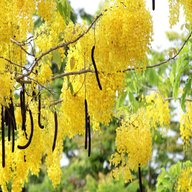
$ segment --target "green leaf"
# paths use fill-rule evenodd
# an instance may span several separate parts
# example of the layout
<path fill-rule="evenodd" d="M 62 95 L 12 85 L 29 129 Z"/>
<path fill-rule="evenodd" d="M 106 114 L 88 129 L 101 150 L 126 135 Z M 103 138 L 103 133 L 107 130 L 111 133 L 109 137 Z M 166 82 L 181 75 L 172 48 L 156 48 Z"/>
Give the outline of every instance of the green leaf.
<path fill-rule="evenodd" d="M 61 66 L 61 56 L 59 52 L 58 51 L 54 51 L 53 54 L 53 62 L 60 66 Z"/>
<path fill-rule="evenodd" d="M 181 102 L 181 106 L 184 112 L 185 110 L 185 101 L 186 97 L 191 91 L 191 80 L 192 82 L 191 76 L 189 79 L 188 77 L 187 84 L 186 82 L 185 86 L 183 90 L 183 94 L 182 94 L 180 102 Z"/>
<path fill-rule="evenodd" d="M 70 20 L 71 15 L 72 11 L 72 8 L 68 0 L 57 0 L 57 8 L 62 16 L 63 16 L 67 24 Z"/>
<path fill-rule="evenodd" d="M 153 69 L 148 70 L 149 72 L 148 71 L 148 76 L 149 82 L 153 85 L 157 85 L 160 81 L 160 77 L 159 77 L 157 72 Z"/>

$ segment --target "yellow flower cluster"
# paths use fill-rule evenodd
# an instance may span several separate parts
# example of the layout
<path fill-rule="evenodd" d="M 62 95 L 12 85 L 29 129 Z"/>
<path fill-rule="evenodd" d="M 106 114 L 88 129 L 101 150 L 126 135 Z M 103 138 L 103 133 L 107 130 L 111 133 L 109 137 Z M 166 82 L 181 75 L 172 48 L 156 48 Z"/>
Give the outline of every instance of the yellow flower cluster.
<path fill-rule="evenodd" d="M 169 0 L 170 16 L 170 21 L 169 19 L 170 25 L 171 27 L 176 24 L 179 20 L 179 16 L 180 8 L 183 7 L 185 16 L 186 17 L 186 21 L 188 21 L 191 25 L 192 23 L 192 11 L 191 13 L 192 7 L 192 1 L 190 0 Z"/>
<path fill-rule="evenodd" d="M 190 145 L 190 140 L 192 137 L 192 129 L 191 125 L 192 119 L 192 103 L 188 102 L 187 101 L 186 113 L 185 113 L 181 116 L 180 125 L 180 134 L 184 142 L 185 147 L 189 147 Z"/>
<path fill-rule="evenodd" d="M 192 192 L 192 168 L 190 167 L 183 169 L 180 174 L 177 181 L 177 192 Z"/>
<path fill-rule="evenodd" d="M 54 0 L 39 0 L 38 5 L 38 15 L 44 20 L 48 22 L 51 22 L 49 21 L 54 19 L 52 18 L 53 16 L 55 20 L 56 19 L 53 14 L 54 14 L 54 11 L 56 11 L 56 1 Z"/>
<path fill-rule="evenodd" d="M 6 77 L 4 74 L 0 74 L 0 87 L 2 87 L 0 93 L 0 104 L 7 105 L 5 104 L 9 103 L 10 97 L 12 95 L 11 91 L 13 87 L 14 83 L 13 78 L 12 80 L 12 76 L 8 71 L 6 75 Z"/>
<path fill-rule="evenodd" d="M 146 111 L 147 115 L 150 120 L 151 127 L 153 127 L 155 128 L 159 126 L 162 128 L 165 127 L 169 127 L 170 123 L 170 115 L 169 102 L 164 100 L 164 98 L 159 94 L 151 94 L 147 96 L 146 97 Z"/>
<path fill-rule="evenodd" d="M 88 33 L 76 43 L 71 45 L 68 54 L 68 58 L 66 68 L 67 72 L 85 69 L 90 69 L 94 71 L 93 60 L 94 59 L 98 70 L 100 83 L 102 86 L 102 92 L 98 86 L 98 82 L 94 73 L 90 73 L 85 75 L 70 77 L 64 82 L 61 98 L 63 99 L 63 106 L 61 110 L 63 111 L 63 118 L 67 120 L 69 126 L 67 130 L 70 132 L 70 136 L 72 136 L 76 133 L 84 133 L 84 113 L 82 113 L 84 109 L 84 99 L 86 98 L 88 102 L 89 112 L 93 126 L 93 127 L 97 128 L 98 123 L 102 123 L 106 125 L 110 122 L 111 116 L 114 108 L 117 90 L 118 92 L 123 85 L 124 75 L 121 71 L 129 66 L 143 69 L 146 65 L 146 53 L 150 44 L 152 32 L 152 28 L 151 17 L 149 13 L 145 8 L 145 4 L 143 0 L 135 1 L 126 0 L 120 1 L 114 1 L 110 0 L 106 5 L 104 9 L 103 14 L 97 23 L 94 29 L 90 29 Z M 79 29 L 79 26 L 74 26 L 71 22 L 66 29 L 64 35 L 69 41 L 74 40 L 76 35 L 82 33 Z M 75 114 L 76 112 L 82 115 L 74 120 L 70 121 L 67 114 Z M 93 46 L 95 46 L 95 50 L 93 55 Z M 72 100 L 78 100 L 78 102 L 73 102 Z M 86 27 L 80 27 L 85 30 L 86 30 Z M 71 90 L 66 93 L 66 89 Z M 74 132 L 75 128 L 79 130 Z"/>
<path fill-rule="evenodd" d="M 170 122 L 170 114 L 168 106 L 168 102 L 164 102 L 161 96 L 157 94 L 153 94 L 146 97 L 146 106 L 139 109 L 136 113 L 127 115 L 122 122 L 120 127 L 117 128 L 116 133 L 116 138 L 117 152 L 114 153 L 111 158 L 111 164 L 115 167 L 111 174 L 116 178 L 119 178 L 120 175 L 123 175 L 125 182 L 131 181 L 133 178 L 131 172 L 133 170 L 137 170 L 139 165 L 143 166 L 147 164 L 151 157 L 152 149 L 152 137 L 151 132 L 152 128 L 155 128 L 164 126 L 168 126 Z"/>
<path fill-rule="evenodd" d="M 41 113 L 41 119 L 45 129 L 40 129 L 38 123 L 38 107 L 36 101 L 28 102 L 29 108 L 32 112 L 33 116 L 33 122 L 34 126 L 33 135 L 30 145 L 24 149 L 19 149 L 18 146 L 24 146 L 29 140 L 31 132 L 31 125 L 30 116 L 27 110 L 26 117 L 26 135 L 22 129 L 21 130 L 22 122 L 21 109 L 17 108 L 15 112 L 16 121 L 17 125 L 17 129 L 16 133 L 17 137 L 15 141 L 15 150 L 12 154 L 11 147 L 11 142 L 9 142 L 7 137 L 5 137 L 5 167 L 0 166 L 0 173 L 1 171 L 0 180 L 0 184 L 3 190 L 8 192 L 6 184 L 10 182 L 12 185 L 12 192 L 21 192 L 25 182 L 28 182 L 28 175 L 30 174 L 39 175 L 40 167 L 42 162 L 42 158 L 45 157 L 46 164 L 48 175 L 52 181 L 54 186 L 58 185 L 60 182 L 61 176 L 60 161 L 63 148 L 63 130 L 58 127 L 58 132 L 55 149 L 52 152 L 52 147 L 55 133 L 54 126 L 55 128 L 54 116 L 47 108 L 49 107 L 42 108 Z M 51 104 L 43 100 L 42 105 L 48 106 Z M 2 157 L 2 150 L 0 151 L 0 156 Z M 0 157 L 0 162 L 2 165 L 2 159 Z M 2 144 L 0 141 L 0 146 L 2 149 Z"/>
<path fill-rule="evenodd" d="M 52 74 L 52 70 L 50 68 L 49 64 L 45 63 L 43 64 L 42 65 L 40 69 L 40 72 L 37 77 L 37 81 L 41 84 L 43 85 L 47 83 L 48 82 L 50 82 Z"/>
<path fill-rule="evenodd" d="M 131 0 L 119 0 L 115 1 L 111 0 L 106 5 L 104 8 L 103 15 L 96 26 L 95 38 L 96 44 L 96 52 L 95 56 L 98 66 L 99 70 L 109 72 L 107 71 L 116 72 L 125 69 L 129 66 L 138 69 L 145 69 L 146 65 L 146 53 L 148 50 L 151 41 L 152 29 L 152 22 L 150 14 L 146 9 L 144 0 L 133 1 Z"/>
<path fill-rule="evenodd" d="M 115 170 L 113 170 L 112 175 L 117 179 L 122 172 L 123 175 L 126 183 L 127 182 L 132 180 L 132 176 L 130 173 L 131 170 L 137 170 L 139 165 L 143 166 L 147 164 L 151 157 L 152 149 L 152 140 L 149 123 L 148 120 L 144 114 L 145 114 L 145 109 L 141 108 L 137 113 L 132 115 L 127 119 L 123 121 L 121 126 L 116 130 L 116 139 L 117 151 L 113 156 L 112 154 L 111 164 L 115 166 Z M 128 179 L 127 175 L 131 176 Z"/>
<path fill-rule="evenodd" d="M 169 10 L 170 14 L 169 21 L 171 27 L 175 25 L 179 20 L 180 9 L 180 5 L 179 1 L 171 0 L 169 0 Z"/>

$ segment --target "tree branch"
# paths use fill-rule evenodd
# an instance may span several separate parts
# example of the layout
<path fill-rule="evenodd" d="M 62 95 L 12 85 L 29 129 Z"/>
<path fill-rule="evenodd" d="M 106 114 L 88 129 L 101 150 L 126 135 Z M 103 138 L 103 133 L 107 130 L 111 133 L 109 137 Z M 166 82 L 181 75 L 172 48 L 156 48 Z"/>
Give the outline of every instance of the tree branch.
<path fill-rule="evenodd" d="M 148 69 L 158 67 L 167 63 L 171 61 L 172 60 L 173 60 L 178 56 L 185 46 L 191 37 L 192 35 L 192 31 L 191 31 L 186 40 L 185 40 L 180 48 L 174 56 L 169 58 L 168 59 L 161 62 L 160 63 L 145 67 Z M 123 72 L 134 70 L 136 69 L 134 68 L 130 68 L 123 70 Z"/>
<path fill-rule="evenodd" d="M 23 66 L 18 64 L 14 62 L 9 59 L 2 56 L 0 56 L 0 59 L 2 59 L 15 66 L 25 69 L 27 72 L 28 69 Z"/>
<path fill-rule="evenodd" d="M 42 53 L 39 57 L 35 58 L 35 60 L 29 72 L 20 76 L 17 77 L 17 80 L 21 79 L 30 75 L 38 63 L 43 57 L 56 50 L 63 47 L 66 47 L 71 44 L 75 43 L 80 39 L 86 34 L 88 33 L 93 26 L 97 21 L 103 14 L 102 13 L 98 15 L 90 25 L 87 29 L 86 31 L 85 31 L 75 39 L 71 41 L 62 43 L 56 46 L 51 48 L 45 52 Z"/>
<path fill-rule="evenodd" d="M 145 67 L 148 69 L 158 67 L 167 63 L 171 61 L 172 60 L 173 60 L 178 56 L 185 46 L 191 37 L 192 35 L 192 31 L 191 31 L 187 38 L 182 45 L 176 54 L 172 57 L 171 57 L 168 59 L 157 64 L 156 64 L 149 66 Z M 54 80 L 58 78 L 61 78 L 67 76 L 74 75 L 78 75 L 88 73 L 95 73 L 95 71 L 88 69 L 87 70 L 83 69 L 79 71 L 69 72 L 63 73 L 55 76 L 51 78 L 53 79 L 51 80 Z M 120 72 L 126 72 L 135 70 L 134 66 L 129 68 L 122 71 L 117 71 Z"/>
<path fill-rule="evenodd" d="M 51 78 L 53 80 L 58 79 L 56 78 L 61 78 L 66 76 L 77 75 L 88 73 L 96 73 L 92 70 L 88 69 L 83 69 L 79 71 L 76 71 L 68 72 L 56 75 Z"/>
<path fill-rule="evenodd" d="M 12 42 L 21 48 L 26 54 L 30 56 L 35 57 L 35 56 L 27 51 L 20 42 L 18 42 L 15 40 L 11 38 L 10 41 L 11 39 L 11 43 Z"/>

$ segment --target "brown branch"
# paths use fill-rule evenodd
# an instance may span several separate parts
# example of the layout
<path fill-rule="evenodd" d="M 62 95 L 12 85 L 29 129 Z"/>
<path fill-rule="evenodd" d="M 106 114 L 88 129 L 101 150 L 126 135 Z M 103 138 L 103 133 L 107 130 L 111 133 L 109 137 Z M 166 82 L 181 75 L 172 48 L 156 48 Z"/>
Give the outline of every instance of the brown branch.
<path fill-rule="evenodd" d="M 166 101 L 176 100 L 180 100 L 181 98 L 180 97 L 175 99 L 173 97 L 169 97 L 164 99 Z M 190 98 L 185 98 L 185 101 L 192 102 L 192 99 Z"/>
<path fill-rule="evenodd" d="M 29 53 L 23 46 L 21 43 L 11 38 L 10 41 L 11 39 L 11 43 L 12 42 L 21 48 L 26 54 L 30 56 L 35 57 L 34 54 Z"/>
<path fill-rule="evenodd" d="M 42 53 L 39 57 L 35 58 L 35 60 L 29 72 L 20 76 L 17 77 L 17 80 L 21 79 L 30 75 L 38 63 L 43 57 L 56 50 L 63 47 L 66 47 L 71 44 L 75 43 L 90 31 L 90 30 L 97 21 L 103 14 L 102 13 L 98 15 L 90 25 L 87 29 L 86 31 L 85 31 L 75 39 L 71 41 L 62 43 L 54 47 L 53 47 L 46 51 Z"/>
<path fill-rule="evenodd" d="M 50 104 L 50 108 L 52 106 L 54 106 L 63 102 L 63 99 L 59 99 L 59 100 L 54 101 Z"/>
<path fill-rule="evenodd" d="M 148 69 L 158 67 L 169 62 L 169 61 L 173 60 L 178 56 L 185 46 L 191 37 L 192 36 L 192 32 L 191 31 L 189 35 L 182 45 L 176 54 L 172 57 L 171 57 L 168 59 L 157 64 L 156 64 L 149 66 L 145 67 Z M 78 75 L 88 73 L 95 73 L 95 71 L 88 69 L 87 70 L 83 69 L 79 71 L 69 72 L 63 73 L 55 76 L 51 78 L 53 79 L 51 80 L 54 80 L 58 78 L 61 78 L 67 76 L 74 75 Z M 129 68 L 122 71 L 117 71 L 120 72 L 126 72 L 135 70 L 135 68 L 133 67 L 129 67 Z"/>
<path fill-rule="evenodd" d="M 17 42 L 19 45 L 20 46 L 24 46 L 29 44 L 40 36 L 40 35 L 45 33 L 47 31 L 42 31 L 34 37 L 33 35 L 28 38 L 25 40 L 21 42 L 17 41 Z"/>
<path fill-rule="evenodd" d="M 26 70 L 28 70 L 28 69 L 21 65 L 14 62 L 9 59 L 2 56 L 0 56 L 0 59 L 2 59 L 15 66 L 22 68 Z"/>
<path fill-rule="evenodd" d="M 185 46 L 191 37 L 192 35 L 192 31 L 191 31 L 186 40 L 185 40 L 180 48 L 174 56 L 169 58 L 168 59 L 161 62 L 160 63 L 145 67 L 148 69 L 158 67 L 167 63 L 171 61 L 172 60 L 173 60 L 178 56 Z M 134 70 L 135 70 L 134 66 L 133 68 L 129 68 L 122 71 L 124 72 Z"/>
<path fill-rule="evenodd" d="M 61 78 L 66 76 L 77 75 L 88 73 L 96 73 L 92 70 L 88 69 L 83 69 L 79 71 L 76 71 L 68 72 L 56 75 L 51 78 L 53 80 L 58 79 L 56 78 Z"/>

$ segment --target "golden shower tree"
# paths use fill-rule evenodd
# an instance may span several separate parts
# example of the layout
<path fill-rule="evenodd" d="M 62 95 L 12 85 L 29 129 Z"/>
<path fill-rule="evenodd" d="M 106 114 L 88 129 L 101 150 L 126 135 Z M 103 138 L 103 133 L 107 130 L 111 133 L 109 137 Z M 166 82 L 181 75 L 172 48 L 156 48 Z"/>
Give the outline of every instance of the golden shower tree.
<path fill-rule="evenodd" d="M 100 125 L 108 125 L 116 111 L 115 103 L 125 88 L 125 75 L 133 70 L 139 73 L 165 64 L 177 58 L 191 37 L 191 32 L 179 50 L 175 50 L 173 54 L 166 60 L 157 64 L 149 65 L 148 56 L 152 39 L 152 19 L 144 0 L 110 0 L 105 2 L 102 8 L 89 26 L 86 22 L 79 24 L 73 23 L 70 19 L 70 6 L 66 0 L 0 0 L 0 81 L 1 131 L 0 154 L 0 184 L 3 191 L 7 191 L 7 184 L 11 183 L 12 191 L 21 191 L 30 174 L 39 175 L 41 161 L 44 156 L 48 174 L 54 186 L 59 185 L 61 175 L 60 162 L 63 146 L 63 139 L 67 137 L 72 138 L 76 135 L 83 135 L 85 139 L 85 147 L 88 151 L 88 156 L 91 156 L 91 132 L 101 130 Z M 154 93 L 153 94 L 143 95 L 141 99 L 145 104 L 134 112 L 123 113 L 121 125 L 116 131 L 116 139 L 117 151 L 112 155 L 111 163 L 114 167 L 112 175 L 117 178 L 121 173 L 126 181 L 132 181 L 132 170 L 139 170 L 140 189 L 142 192 L 140 168 L 148 163 L 151 157 L 153 130 L 159 127 L 169 127 L 170 118 L 169 103 L 166 95 Z M 173 25 L 178 21 L 179 7 L 183 7 L 186 16 L 186 20 L 190 25 L 192 21 L 192 0 L 170 1 L 170 24 Z M 182 119 L 181 128 L 181 135 L 187 145 L 192 135 L 189 123 L 192 119 L 190 104 L 187 112 Z M 64 78 L 60 98 L 56 99 L 53 87 L 54 80 Z M 65 69 L 59 74 L 53 73 L 52 68 L 53 62 L 60 68 L 62 62 L 66 63 Z M 37 20 L 41 21 L 39 26 L 33 27 Z M 185 98 L 188 92 L 185 91 Z"/>

